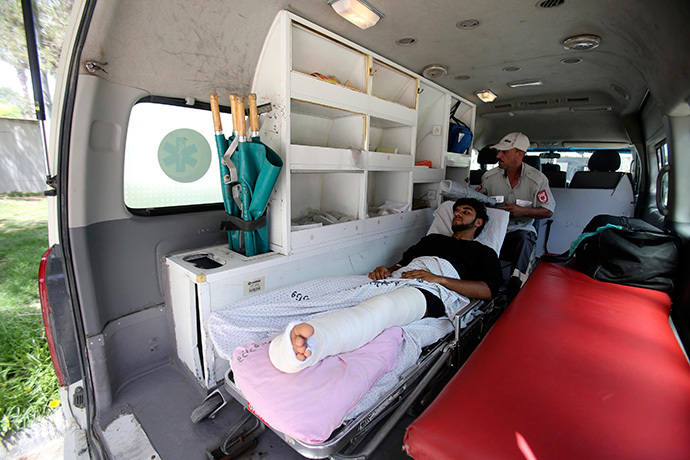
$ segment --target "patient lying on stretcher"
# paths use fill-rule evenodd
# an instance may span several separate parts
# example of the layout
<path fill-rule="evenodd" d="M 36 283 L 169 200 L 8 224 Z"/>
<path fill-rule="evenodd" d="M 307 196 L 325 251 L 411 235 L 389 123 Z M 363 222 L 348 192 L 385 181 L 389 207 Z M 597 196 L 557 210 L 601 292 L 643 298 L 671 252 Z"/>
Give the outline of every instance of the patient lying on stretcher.
<path fill-rule="evenodd" d="M 445 314 L 443 302 L 434 294 L 432 289 L 426 290 L 423 285 L 417 287 L 403 286 L 384 294 L 368 299 L 356 306 L 332 312 L 324 316 L 305 322 L 289 325 L 285 333 L 278 336 L 271 342 L 269 355 L 274 366 L 284 372 L 292 373 L 315 364 L 325 357 L 354 350 L 369 342 L 384 330 L 393 326 L 402 326 L 427 316 L 439 317 Z M 403 271 L 401 279 L 417 279 L 438 284 L 450 290 L 469 297 L 488 300 L 495 296 L 502 283 L 501 268 L 495 251 L 474 240 L 488 221 L 486 209 L 482 203 L 472 198 L 461 198 L 454 203 L 453 209 L 452 236 L 433 234 L 427 235 L 405 252 L 400 262 L 389 269 L 381 265 L 368 274 L 373 281 L 385 280 L 416 258 L 424 256 L 434 256 L 445 260 L 453 266 L 460 278 L 442 276 L 422 269 Z"/>

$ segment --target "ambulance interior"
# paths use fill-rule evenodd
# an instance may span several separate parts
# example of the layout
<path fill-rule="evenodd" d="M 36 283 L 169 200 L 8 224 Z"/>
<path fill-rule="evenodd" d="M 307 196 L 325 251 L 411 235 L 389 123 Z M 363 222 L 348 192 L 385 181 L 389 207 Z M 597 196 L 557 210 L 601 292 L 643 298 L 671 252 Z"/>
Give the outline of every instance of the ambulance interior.
<path fill-rule="evenodd" d="M 94 459 L 143 454 L 170 459 L 204 458 L 221 445 L 246 411 L 246 401 L 230 401 L 210 419 L 192 423 L 189 415 L 223 382 L 230 364 L 215 351 L 207 326 L 211 314 L 233 303 L 319 278 L 364 275 L 379 265 L 390 266 L 428 231 L 443 200 L 442 180 L 474 188 L 480 171 L 493 167 L 479 152 L 514 131 L 526 133 L 531 143 L 525 159 L 547 175 L 557 208 L 552 218 L 538 221 L 537 256 L 565 251 L 595 214 L 639 217 L 659 228 L 674 231 L 681 241 L 676 287 L 668 302 L 674 329 L 665 323 L 681 357 L 690 337 L 687 242 L 690 217 L 690 73 L 688 53 L 690 6 L 686 1 L 572 0 L 411 1 L 372 0 L 379 22 L 364 30 L 343 19 L 327 1 L 295 0 L 178 1 L 76 0 L 54 110 L 50 154 L 58 192 L 52 200 L 51 255 L 47 271 L 55 275 L 50 309 L 64 313 L 54 327 L 69 404 L 64 408 L 75 417 Z M 267 212 L 270 252 L 249 257 L 230 250 L 220 223 L 226 220 L 210 104 L 210 94 L 217 93 L 225 136 L 233 129 L 229 95 L 257 94 L 261 141 L 279 155 L 283 165 L 269 199 Z M 297 450 L 288 439 L 266 429 L 251 448 L 236 458 L 317 458 L 323 451 Z M 430 400 L 416 413 L 408 410 L 378 443 L 370 458 L 406 458 L 402 436 Z M 211 149 L 201 175 L 174 175 L 195 160 L 170 136 L 181 129 L 196 132 L 195 149 Z M 491 302 L 492 319 L 477 329 L 446 375 L 445 385 L 507 306 Z M 448 152 L 448 134 L 457 120 L 468 127 L 473 141 L 465 153 Z M 469 444 L 468 458 L 483 458 L 482 447 Z M 414 458 L 438 458 L 426 444 Z M 372 424 L 364 437 L 373 438 L 385 421 Z M 496 98 L 486 103 L 477 96 L 489 92 Z M 427 397 L 432 400 L 444 386 L 439 384 Z M 438 430 L 452 445 L 455 435 Z M 688 408 L 688 394 L 675 405 Z M 562 298 L 547 294 L 555 305 Z"/>

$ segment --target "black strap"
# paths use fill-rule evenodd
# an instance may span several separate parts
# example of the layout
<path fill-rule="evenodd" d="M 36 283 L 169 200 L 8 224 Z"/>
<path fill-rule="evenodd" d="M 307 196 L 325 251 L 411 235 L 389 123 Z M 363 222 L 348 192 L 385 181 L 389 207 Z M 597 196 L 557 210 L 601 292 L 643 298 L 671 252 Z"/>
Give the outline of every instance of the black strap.
<path fill-rule="evenodd" d="M 260 218 L 255 220 L 247 221 L 235 216 L 228 215 L 228 220 L 222 221 L 220 226 L 220 230 L 231 231 L 235 231 L 237 230 L 246 232 L 250 232 L 258 229 L 266 225 L 266 212 Z"/>
<path fill-rule="evenodd" d="M 457 101 L 451 109 L 450 114 L 450 120 L 452 121 L 456 124 L 461 125 L 469 129 L 469 127 L 463 122 L 456 118 L 455 114 L 461 103 L 461 101 Z"/>
<path fill-rule="evenodd" d="M 548 219 L 545 224 L 546 226 L 545 235 L 544 248 L 544 252 L 546 253 L 550 252 L 548 250 L 548 242 L 550 234 L 551 226 L 553 224 L 553 220 L 552 219 Z"/>

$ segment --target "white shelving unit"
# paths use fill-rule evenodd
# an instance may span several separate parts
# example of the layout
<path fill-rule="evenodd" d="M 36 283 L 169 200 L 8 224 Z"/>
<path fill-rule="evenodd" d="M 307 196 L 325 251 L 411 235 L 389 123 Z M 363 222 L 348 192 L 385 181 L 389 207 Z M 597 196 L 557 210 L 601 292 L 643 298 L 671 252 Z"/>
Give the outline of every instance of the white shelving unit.
<path fill-rule="evenodd" d="M 445 154 L 447 146 L 449 111 L 452 103 L 461 99 L 445 89 L 374 53 L 288 12 L 283 12 L 276 18 L 261 55 L 252 90 L 262 102 L 271 102 L 275 112 L 262 129 L 262 139 L 267 137 L 275 143 L 270 144 L 283 158 L 286 166 L 269 208 L 271 250 L 287 255 L 303 250 L 318 242 L 327 242 L 329 238 L 357 238 L 366 226 L 363 221 L 355 225 L 351 221 L 314 228 L 292 225 L 295 220 L 303 217 L 309 210 L 345 214 L 358 222 L 373 217 L 371 209 L 389 201 L 412 205 L 414 200 L 430 207 L 438 204 L 438 183 L 446 177 Z M 464 100 L 459 115 L 464 122 L 474 125 L 475 106 Z M 414 165 L 416 160 L 430 162 L 432 167 Z"/>

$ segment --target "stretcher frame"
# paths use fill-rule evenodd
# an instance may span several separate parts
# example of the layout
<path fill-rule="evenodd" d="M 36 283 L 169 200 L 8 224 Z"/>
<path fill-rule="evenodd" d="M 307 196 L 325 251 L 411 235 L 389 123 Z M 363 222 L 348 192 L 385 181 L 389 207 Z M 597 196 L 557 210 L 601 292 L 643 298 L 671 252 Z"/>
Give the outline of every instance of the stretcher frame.
<path fill-rule="evenodd" d="M 462 337 L 496 308 L 495 300 L 487 301 L 472 299 L 470 304 L 453 318 L 454 331 L 424 349 L 417 363 L 401 375 L 400 381 L 369 409 L 352 419 L 345 422 L 333 432 L 329 439 L 321 443 L 310 444 L 295 439 L 273 428 L 265 422 L 253 411 L 251 406 L 233 380 L 232 368 L 226 372 L 223 385 L 210 394 L 202 404 L 218 395 L 222 398 L 222 404 L 209 415 L 211 419 L 225 404 L 234 399 L 303 457 L 314 459 L 326 458 L 339 459 L 366 459 L 376 449 L 419 396 L 465 342 Z M 356 449 L 361 441 L 381 422 L 391 415 L 366 445 L 358 454 L 352 455 L 338 453 Z M 476 315 L 462 328 L 462 319 L 470 313 Z"/>

